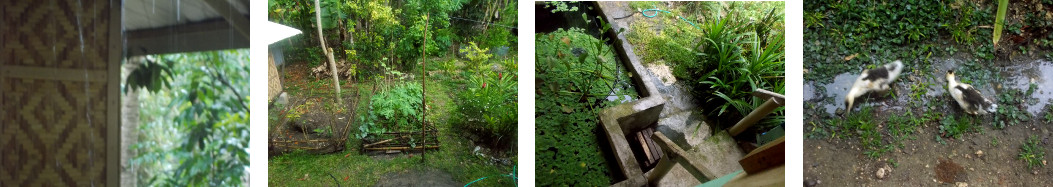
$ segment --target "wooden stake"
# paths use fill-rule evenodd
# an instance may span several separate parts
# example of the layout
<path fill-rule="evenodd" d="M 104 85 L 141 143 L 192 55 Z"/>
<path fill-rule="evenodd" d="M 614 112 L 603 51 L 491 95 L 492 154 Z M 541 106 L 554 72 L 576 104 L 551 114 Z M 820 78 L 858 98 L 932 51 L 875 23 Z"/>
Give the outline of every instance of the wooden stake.
<path fill-rule="evenodd" d="M 407 136 L 402 136 L 389 139 L 380 141 L 378 142 L 373 143 L 364 145 L 364 147 L 370 147 L 381 144 L 393 141 L 399 139 L 405 138 L 409 136 L 410 135 L 405 135 Z"/>
<path fill-rule="evenodd" d="M 427 108 L 426 97 L 427 97 L 426 90 L 426 52 L 427 36 L 429 21 L 430 14 L 426 14 L 425 19 L 425 31 L 423 35 L 424 37 L 423 45 L 422 50 L 422 76 L 421 74 L 422 80 L 422 113 L 421 126 L 422 144 L 426 145 L 426 136 L 425 132 L 426 126 L 426 112 Z M 425 163 L 424 151 L 421 155 L 422 163 Z"/>
<path fill-rule="evenodd" d="M 417 150 L 436 149 L 440 147 L 438 146 L 417 146 L 416 148 L 406 147 L 393 147 L 373 148 L 366 148 L 364 149 L 374 151 L 381 150 Z M 422 159 L 423 157 L 423 152 L 422 154 Z"/>

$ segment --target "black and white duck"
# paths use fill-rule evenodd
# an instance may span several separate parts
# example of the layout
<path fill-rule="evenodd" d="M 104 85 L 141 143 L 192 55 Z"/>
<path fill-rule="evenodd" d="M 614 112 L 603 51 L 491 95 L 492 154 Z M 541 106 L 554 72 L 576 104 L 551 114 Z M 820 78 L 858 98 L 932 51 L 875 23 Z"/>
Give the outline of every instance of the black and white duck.
<path fill-rule="evenodd" d="M 860 97 L 870 92 L 877 91 L 883 92 L 889 90 L 891 82 L 895 81 L 904 68 L 904 66 L 900 60 L 897 60 L 893 62 L 873 69 L 864 70 L 854 83 L 845 98 L 846 108 L 844 115 L 847 115 L 852 109 L 856 98 Z"/>
<path fill-rule="evenodd" d="M 997 104 L 981 95 L 979 91 L 969 84 L 961 83 L 955 80 L 955 75 L 953 70 L 949 70 L 946 76 L 948 83 L 948 91 L 963 110 L 967 113 L 975 115 L 982 115 L 995 112 L 997 109 Z"/>

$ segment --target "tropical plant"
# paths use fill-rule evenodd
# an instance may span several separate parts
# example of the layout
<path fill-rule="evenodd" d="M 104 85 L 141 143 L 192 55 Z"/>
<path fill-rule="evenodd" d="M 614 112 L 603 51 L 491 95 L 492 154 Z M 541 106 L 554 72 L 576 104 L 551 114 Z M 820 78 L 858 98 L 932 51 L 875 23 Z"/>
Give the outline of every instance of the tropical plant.
<path fill-rule="evenodd" d="M 140 153 L 133 158 L 130 164 L 141 169 L 137 177 L 140 185 L 193 186 L 239 186 L 246 182 L 249 163 L 247 150 L 249 138 L 248 121 L 248 98 L 243 95 L 248 93 L 248 50 L 236 50 L 164 55 L 159 56 L 160 61 L 172 62 L 171 73 L 166 76 L 153 77 L 139 81 L 152 82 L 169 81 L 171 86 L 158 89 L 151 93 L 139 93 L 141 104 L 140 112 L 139 141 L 130 147 Z M 153 71 L 148 68 L 143 70 Z"/>
<path fill-rule="evenodd" d="M 395 86 L 389 90 L 384 91 L 372 96 L 370 100 L 371 104 L 369 107 L 368 114 L 360 117 L 359 133 L 356 138 L 364 138 L 373 134 L 382 134 L 386 132 L 400 132 L 420 130 L 420 122 L 423 120 L 420 112 L 422 108 L 422 89 L 421 85 L 412 83 L 408 83 Z"/>
<path fill-rule="evenodd" d="M 482 133 L 493 138 L 498 146 L 504 146 L 508 141 L 516 139 L 517 117 L 517 77 L 516 70 L 512 68 L 501 72 L 486 71 L 473 73 L 475 76 L 468 77 L 468 87 L 465 91 L 458 94 L 459 106 L 456 113 L 459 125 L 463 128 Z"/>

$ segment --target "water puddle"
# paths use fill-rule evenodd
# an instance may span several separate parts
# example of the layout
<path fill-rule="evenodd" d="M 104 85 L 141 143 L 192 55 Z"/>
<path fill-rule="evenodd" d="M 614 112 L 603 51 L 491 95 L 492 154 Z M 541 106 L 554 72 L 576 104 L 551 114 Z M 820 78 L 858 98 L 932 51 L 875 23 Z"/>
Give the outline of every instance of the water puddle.
<path fill-rule="evenodd" d="M 1003 84 L 1003 88 L 1017 89 L 1026 92 L 1032 83 L 1036 85 L 1035 90 L 1029 97 L 1037 99 L 1037 102 L 1025 102 L 1026 110 L 1033 115 L 1038 115 L 1043 112 L 1044 107 L 1049 104 L 1053 98 L 1053 62 L 1043 60 L 1040 60 L 1030 63 L 1008 66 L 1002 72 L 1003 77 L 1007 77 Z"/>
<path fill-rule="evenodd" d="M 830 114 L 835 114 L 836 108 L 845 108 L 843 100 L 849 89 L 854 82 L 858 75 L 851 73 L 843 73 L 836 76 L 835 77 L 832 83 L 820 85 L 825 89 L 826 94 L 810 94 L 815 95 L 819 98 L 827 98 L 832 97 L 835 102 L 831 103 L 827 103 L 823 104 L 826 112 Z M 809 95 L 809 93 L 805 93 L 805 95 Z"/>
<path fill-rule="evenodd" d="M 1035 98 L 1031 101 L 1026 103 L 1026 110 L 1033 115 L 1041 115 L 1045 106 L 1053 103 L 1053 62 L 1042 60 L 1018 63 L 990 71 L 1000 72 L 1001 77 L 1006 77 L 1005 80 L 973 80 L 973 84 L 985 96 L 993 100 L 997 99 L 997 94 L 1002 92 L 995 90 L 1014 89 L 1026 92 L 1032 83 L 1036 85 L 1035 90 L 1028 99 Z M 932 61 L 933 72 L 913 72 L 921 67 L 909 67 L 908 72 L 903 72 L 892 88 L 896 93 L 895 102 L 875 102 L 883 99 L 872 100 L 858 104 L 858 106 L 881 106 L 891 109 L 907 109 L 911 99 L 912 87 L 918 84 L 926 84 L 927 93 L 919 102 L 926 103 L 933 98 L 944 97 L 951 98 L 946 93 L 945 87 L 947 83 L 944 76 L 947 71 L 953 69 L 959 71 L 965 71 L 963 67 L 967 62 L 961 59 L 936 59 Z M 813 80 L 807 81 L 803 88 L 805 102 L 817 102 L 827 114 L 834 115 L 837 110 L 844 107 L 843 99 L 858 76 L 858 72 L 846 72 L 834 76 L 832 82 L 827 84 L 817 83 Z"/>

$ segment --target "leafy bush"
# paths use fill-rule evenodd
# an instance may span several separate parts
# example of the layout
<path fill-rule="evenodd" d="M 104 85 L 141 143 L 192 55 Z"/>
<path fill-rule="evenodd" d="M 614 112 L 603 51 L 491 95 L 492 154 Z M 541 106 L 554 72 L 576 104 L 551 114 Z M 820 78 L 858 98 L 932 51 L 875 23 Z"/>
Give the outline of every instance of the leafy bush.
<path fill-rule="evenodd" d="M 458 94 L 459 106 L 456 113 L 459 125 L 463 128 L 473 131 L 485 133 L 497 142 L 498 146 L 502 146 L 510 141 L 515 140 L 517 127 L 517 109 L 518 105 L 517 100 L 517 81 L 516 70 L 513 68 L 500 72 L 495 72 L 487 71 L 474 73 L 474 76 L 468 78 L 467 90 Z"/>
<path fill-rule="evenodd" d="M 360 133 L 356 136 L 359 138 L 364 138 L 372 134 L 381 134 L 387 132 L 395 132 L 420 130 L 420 123 L 422 119 L 420 114 L 422 98 L 422 87 L 418 84 L 409 83 L 396 86 L 388 90 L 378 93 L 370 98 L 371 103 L 368 114 L 359 117 L 361 122 L 359 127 Z"/>
<path fill-rule="evenodd" d="M 473 42 L 469 42 L 468 46 L 460 50 L 459 52 L 465 55 L 469 60 L 468 68 L 469 67 L 474 69 L 478 67 L 482 64 L 489 60 L 493 56 L 488 53 L 489 49 L 485 48 L 480 48 Z"/>
<path fill-rule="evenodd" d="M 679 63 L 674 70 L 674 75 L 696 88 L 694 92 L 697 97 L 706 98 L 706 102 L 714 106 L 710 111 L 710 115 L 721 116 L 717 119 L 727 119 L 736 121 L 747 114 L 764 102 L 749 95 L 757 89 L 765 89 L 779 93 L 783 92 L 785 81 L 783 77 L 784 69 L 783 37 L 781 33 L 775 34 L 767 41 L 755 32 L 756 24 L 767 24 L 733 19 L 725 17 L 721 19 L 711 19 L 701 24 L 704 32 L 699 43 L 693 48 L 698 55 L 700 62 L 688 63 Z M 781 123 L 780 114 L 767 123 Z M 726 113 L 732 110 L 736 113 Z"/>

